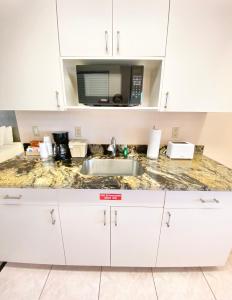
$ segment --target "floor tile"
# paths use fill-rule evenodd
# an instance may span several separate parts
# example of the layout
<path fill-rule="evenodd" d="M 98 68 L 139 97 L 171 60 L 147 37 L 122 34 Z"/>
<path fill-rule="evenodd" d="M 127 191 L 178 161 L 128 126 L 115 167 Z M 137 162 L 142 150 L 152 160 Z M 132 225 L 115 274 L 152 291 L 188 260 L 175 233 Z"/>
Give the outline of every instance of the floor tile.
<path fill-rule="evenodd" d="M 156 300 L 157 298 L 152 274 L 151 269 L 123 268 L 103 268 L 101 277 L 100 296 L 100 300 Z"/>
<path fill-rule="evenodd" d="M 200 269 L 196 268 L 181 268 L 176 269 L 153 269 L 154 279 L 159 300 L 215 300 L 211 291 L 207 284 L 207 283 Z"/>
<path fill-rule="evenodd" d="M 16 264 L 8 263 L 4 268 L 0 274 L 0 300 L 38 300 L 41 292 L 46 281 L 49 272 L 51 267 L 47 266 L 23 264 Z"/>
<path fill-rule="evenodd" d="M 202 270 L 217 300 L 231 300 L 232 298 L 232 264 L 228 261 L 227 265 L 225 267 L 215 268 L 202 268 Z"/>
<path fill-rule="evenodd" d="M 101 269 L 97 267 L 73 267 L 57 266 L 52 268 L 52 270 L 49 275 L 48 279 L 40 299 L 41 300 L 97 300 L 98 298 L 100 279 L 100 273 Z"/>

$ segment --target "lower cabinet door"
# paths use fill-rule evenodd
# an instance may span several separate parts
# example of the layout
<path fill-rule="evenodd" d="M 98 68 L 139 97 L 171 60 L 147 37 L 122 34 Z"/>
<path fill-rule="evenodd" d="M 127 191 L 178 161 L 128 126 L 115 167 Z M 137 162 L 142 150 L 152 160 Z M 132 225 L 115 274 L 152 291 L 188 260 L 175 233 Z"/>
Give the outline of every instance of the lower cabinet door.
<path fill-rule="evenodd" d="M 53 206 L 22 205 L 15 205 L 12 204 L 8 205 L 0 205 L 0 260 L 10 262 L 29 263 L 52 264 L 65 264 L 64 252 L 63 248 L 59 216 L 57 207 Z"/>
<path fill-rule="evenodd" d="M 180 267 L 215 266 L 224 265 L 231 249 L 231 216 L 223 209 L 165 209 L 164 212 L 157 263 L 157 267 Z"/>
<path fill-rule="evenodd" d="M 141 267 L 150 267 L 155 266 L 157 253 L 160 230 L 163 208 L 129 207 L 111 207 L 111 266 L 118 266 Z"/>
<path fill-rule="evenodd" d="M 65 205 L 60 207 L 61 222 L 66 258 L 66 263 L 69 265 L 78 265 L 101 266 L 110 266 L 110 210 L 108 207 L 98 206 L 83 206 Z"/>

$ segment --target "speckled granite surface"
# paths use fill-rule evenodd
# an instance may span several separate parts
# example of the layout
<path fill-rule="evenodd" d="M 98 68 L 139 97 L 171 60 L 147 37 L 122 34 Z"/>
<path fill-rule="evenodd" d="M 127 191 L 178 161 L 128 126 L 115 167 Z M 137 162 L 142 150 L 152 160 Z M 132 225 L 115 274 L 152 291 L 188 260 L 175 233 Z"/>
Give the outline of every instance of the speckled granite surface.
<path fill-rule="evenodd" d="M 63 188 L 86 189 L 124 189 L 167 190 L 185 190 L 200 191 L 204 190 L 227 191 L 232 191 L 232 170 L 204 156 L 197 154 L 193 160 L 183 161 L 185 160 L 171 160 L 162 154 L 157 161 L 147 159 L 146 155 L 136 153 L 134 158 L 139 160 L 144 168 L 144 174 L 138 177 L 126 176 L 113 176 L 109 177 L 101 176 L 89 176 L 80 174 L 83 159 L 78 159 L 74 160 L 69 164 L 65 164 L 58 162 L 43 162 L 39 159 L 27 159 L 29 158 L 13 159 L 0 164 L 0 187 L 25 188 Z"/>

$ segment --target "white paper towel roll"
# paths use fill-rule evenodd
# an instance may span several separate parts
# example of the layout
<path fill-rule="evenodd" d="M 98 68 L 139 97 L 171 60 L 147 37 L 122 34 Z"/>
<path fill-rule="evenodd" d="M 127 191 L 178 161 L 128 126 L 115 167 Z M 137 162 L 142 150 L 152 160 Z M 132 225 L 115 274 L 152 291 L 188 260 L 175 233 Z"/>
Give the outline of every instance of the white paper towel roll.
<path fill-rule="evenodd" d="M 4 142 L 4 144 L 9 144 L 13 143 L 13 138 L 12 127 L 10 126 L 6 127 L 5 127 Z"/>
<path fill-rule="evenodd" d="M 1 126 L 0 129 L 0 146 L 2 146 L 4 144 L 5 130 L 6 127 L 5 126 Z"/>
<path fill-rule="evenodd" d="M 149 141 L 147 152 L 147 157 L 151 159 L 157 159 L 159 155 L 159 151 L 161 138 L 161 130 L 160 130 L 153 128 L 151 131 Z"/>

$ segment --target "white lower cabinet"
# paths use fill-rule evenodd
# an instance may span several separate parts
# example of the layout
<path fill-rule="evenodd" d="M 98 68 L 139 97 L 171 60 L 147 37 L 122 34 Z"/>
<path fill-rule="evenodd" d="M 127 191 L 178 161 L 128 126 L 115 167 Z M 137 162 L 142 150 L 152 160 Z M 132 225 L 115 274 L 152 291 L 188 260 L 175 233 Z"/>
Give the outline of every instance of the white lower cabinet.
<path fill-rule="evenodd" d="M 67 265 L 74 265 L 129 266 L 145 267 L 155 266 L 162 215 L 163 208 L 127 207 L 88 206 L 62 205 L 60 209 L 61 222 Z"/>
<path fill-rule="evenodd" d="M 111 207 L 111 266 L 148 267 L 155 266 L 159 237 L 163 208 L 138 207 Z"/>
<path fill-rule="evenodd" d="M 69 265 L 73 265 L 110 266 L 110 208 L 106 206 L 88 206 L 62 205 L 60 209 L 61 222 L 63 237 L 66 259 L 66 263 Z"/>
<path fill-rule="evenodd" d="M 65 264 L 64 252 L 63 249 L 61 231 L 58 210 L 57 206 L 42 206 L 22 204 L 22 205 L 11 204 L 7 205 L 1 204 L 0 207 L 0 260 L 10 262 L 30 263 L 49 264 Z"/>
<path fill-rule="evenodd" d="M 177 208 L 179 209 L 165 209 L 162 225 L 157 263 L 157 267 L 179 267 L 214 266 L 224 265 L 231 249 L 231 224 L 230 217 L 226 210 L 221 208 L 183 209 Z"/>
<path fill-rule="evenodd" d="M 224 265 L 231 250 L 232 228 L 232 192 L 222 192 L 168 191 L 166 193 L 141 191 L 120 192 L 121 198 L 120 203 L 116 200 L 109 201 L 99 200 L 100 191 L 52 190 L 0 189 L 0 261 L 26 263 L 101 266 L 148 267 L 181 267 L 214 266 Z"/>

